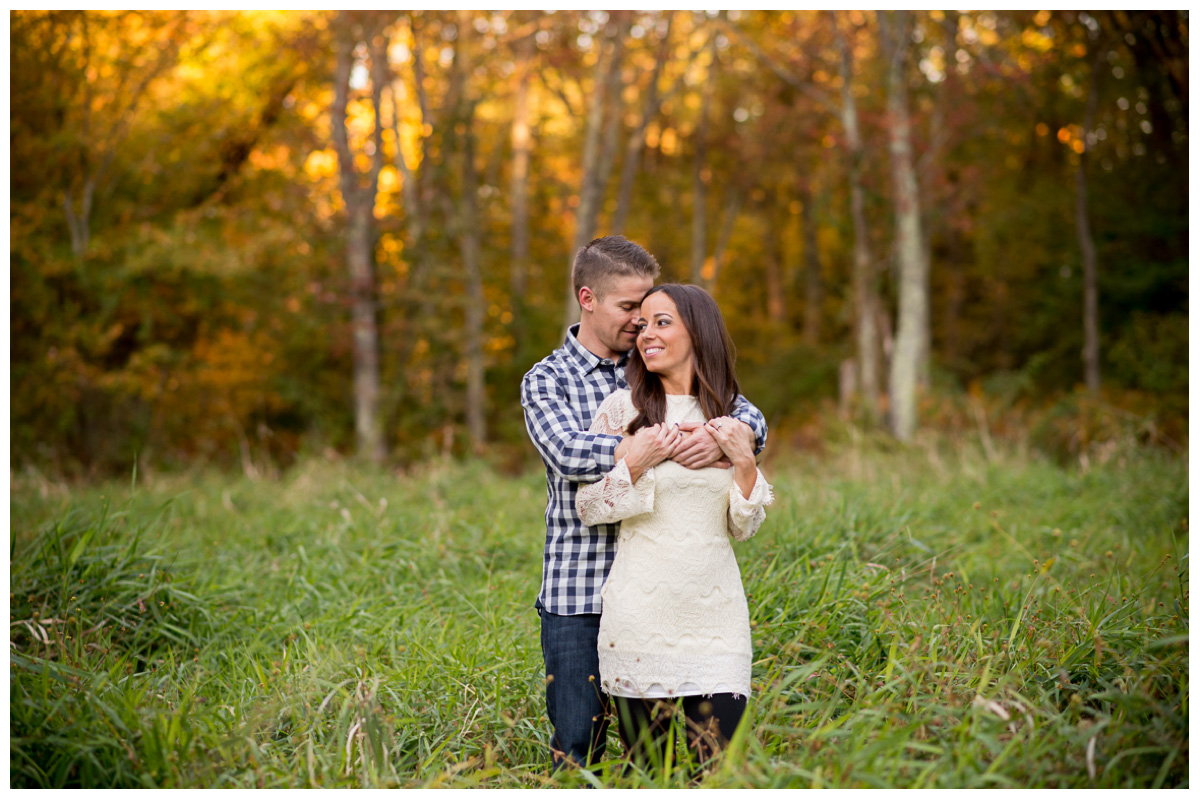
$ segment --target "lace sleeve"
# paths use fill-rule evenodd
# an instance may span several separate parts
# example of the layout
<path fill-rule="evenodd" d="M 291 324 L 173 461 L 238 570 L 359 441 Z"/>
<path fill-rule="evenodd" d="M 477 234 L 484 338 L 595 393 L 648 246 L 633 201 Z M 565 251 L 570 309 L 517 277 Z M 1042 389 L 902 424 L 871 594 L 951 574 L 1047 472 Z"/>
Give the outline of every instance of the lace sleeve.
<path fill-rule="evenodd" d="M 646 470 L 635 485 L 631 479 L 631 475 L 624 459 L 621 459 L 612 470 L 596 483 L 580 485 L 576 495 L 576 510 L 585 525 L 612 523 L 653 510 L 655 481 L 653 468 Z M 589 432 L 624 435 L 629 413 L 626 400 L 627 392 L 617 391 L 605 399 L 595 416 Z"/>
<path fill-rule="evenodd" d="M 768 483 L 759 469 L 749 498 L 744 497 L 735 480 L 730 489 L 730 503 L 728 517 L 729 534 L 739 541 L 745 541 L 752 537 L 765 519 L 765 507 L 773 502 L 773 487 Z"/>
<path fill-rule="evenodd" d="M 576 496 L 576 509 L 585 525 L 613 523 L 641 514 L 648 513 L 653 510 L 655 481 L 653 468 L 646 470 L 635 485 L 631 480 L 631 475 L 624 459 L 620 459 L 615 468 L 598 482 L 580 486 Z"/>
<path fill-rule="evenodd" d="M 619 390 L 610 394 L 601 404 L 597 410 L 588 433 L 596 433 L 625 436 L 628 422 L 624 399 L 628 394 L 628 390 Z"/>

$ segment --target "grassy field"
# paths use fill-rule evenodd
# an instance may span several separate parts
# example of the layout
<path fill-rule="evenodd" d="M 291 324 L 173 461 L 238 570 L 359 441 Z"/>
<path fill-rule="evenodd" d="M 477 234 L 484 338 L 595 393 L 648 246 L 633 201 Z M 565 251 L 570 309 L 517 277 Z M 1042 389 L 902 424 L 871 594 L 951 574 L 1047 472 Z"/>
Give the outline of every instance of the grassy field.
<path fill-rule="evenodd" d="M 535 598 L 540 577 L 544 481 L 540 473 L 502 477 L 481 464 L 433 464 L 403 476 L 310 461 L 272 481 L 218 475 L 164 476 L 71 491 L 33 475 L 14 474 L 11 501 L 10 733 L 11 786 L 280 787 L 482 786 L 689 785 L 686 772 L 621 775 L 619 744 L 610 732 L 609 760 L 598 776 L 549 772 Z M 1183 787 L 1189 784 L 1187 465 L 1185 460 L 1137 451 L 1083 471 L 1011 454 L 987 459 L 973 446 L 928 442 L 916 448 L 848 445 L 822 459 L 777 458 L 766 467 L 778 498 L 757 538 L 736 548 L 748 595 L 756 647 L 751 718 L 703 786 L 816 787 Z"/>

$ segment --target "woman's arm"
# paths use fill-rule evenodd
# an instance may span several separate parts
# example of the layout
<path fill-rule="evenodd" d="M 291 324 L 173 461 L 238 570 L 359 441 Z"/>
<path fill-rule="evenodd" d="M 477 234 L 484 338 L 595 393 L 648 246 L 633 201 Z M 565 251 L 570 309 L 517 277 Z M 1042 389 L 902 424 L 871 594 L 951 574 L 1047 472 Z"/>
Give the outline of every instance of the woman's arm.
<path fill-rule="evenodd" d="M 613 468 L 598 482 L 580 487 L 576 494 L 576 510 L 583 522 L 588 525 L 617 522 L 626 518 L 651 511 L 653 507 L 655 482 L 652 467 L 668 458 L 682 436 L 674 426 L 651 426 L 626 439 L 628 450 Z M 617 392 L 607 398 L 598 410 L 590 432 L 624 435 L 628 412 L 626 398 Z"/>
<path fill-rule="evenodd" d="M 727 522 L 729 534 L 739 541 L 744 541 L 754 536 L 766 517 L 765 507 L 773 502 L 773 489 L 759 470 L 755 469 L 755 477 L 750 491 L 745 494 L 735 481 L 730 490 L 730 502 Z"/>
<path fill-rule="evenodd" d="M 722 448 L 726 456 L 733 464 L 733 485 L 730 490 L 730 501 L 728 517 L 728 528 L 731 535 L 740 542 L 753 536 L 765 518 L 765 507 L 773 501 L 772 489 L 756 465 L 752 446 L 742 432 L 742 427 L 729 417 L 722 417 L 707 422 L 705 427 Z"/>
<path fill-rule="evenodd" d="M 726 458 L 732 463 L 735 483 L 741 490 L 744 497 L 748 497 L 755 483 L 757 471 L 754 453 L 749 437 L 744 434 L 745 426 L 730 417 L 719 417 L 704 424 L 704 428 L 712 437 L 720 447 Z"/>

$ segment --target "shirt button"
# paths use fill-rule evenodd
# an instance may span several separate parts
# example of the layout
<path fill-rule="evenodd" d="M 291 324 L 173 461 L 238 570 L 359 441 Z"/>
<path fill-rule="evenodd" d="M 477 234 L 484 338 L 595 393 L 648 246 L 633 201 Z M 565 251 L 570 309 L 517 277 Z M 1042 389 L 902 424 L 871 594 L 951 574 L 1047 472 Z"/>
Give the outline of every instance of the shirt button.
<path fill-rule="evenodd" d="M 613 362 L 611 360 L 607 359 L 603 359 L 600 363 L 603 365 L 607 366 L 611 366 Z"/>

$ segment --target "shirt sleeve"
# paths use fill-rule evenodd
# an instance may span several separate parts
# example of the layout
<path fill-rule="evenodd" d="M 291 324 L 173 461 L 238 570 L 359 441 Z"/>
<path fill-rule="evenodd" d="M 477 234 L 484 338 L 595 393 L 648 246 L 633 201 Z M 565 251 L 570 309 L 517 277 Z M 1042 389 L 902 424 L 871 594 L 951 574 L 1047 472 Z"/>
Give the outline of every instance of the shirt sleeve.
<path fill-rule="evenodd" d="M 586 432 L 578 412 L 569 402 L 567 390 L 553 375 L 534 369 L 523 379 L 521 394 L 527 430 L 534 445 L 551 471 L 563 478 L 573 481 L 594 481 L 612 469 L 615 463 L 614 452 L 623 437 Z"/>
<path fill-rule="evenodd" d="M 735 408 L 730 416 L 749 425 L 755 434 L 755 455 L 759 454 L 764 449 L 767 437 L 767 426 L 764 415 L 743 396 L 739 394 L 735 401 Z"/>
<path fill-rule="evenodd" d="M 730 503 L 728 515 L 728 526 L 729 534 L 739 541 L 746 541 L 755 534 L 765 519 L 765 507 L 773 502 L 773 488 L 766 480 L 762 472 L 758 469 L 755 483 L 748 498 L 744 497 L 735 479 L 730 489 Z"/>
<path fill-rule="evenodd" d="M 576 510 L 585 525 L 595 525 L 619 522 L 627 518 L 652 511 L 654 504 L 655 485 L 654 468 L 647 469 L 634 484 L 624 457 L 600 481 L 579 487 L 576 497 Z M 598 433 L 623 434 L 626 426 L 624 408 L 618 393 L 614 393 L 605 400 L 597 411 L 589 432 Z"/>

